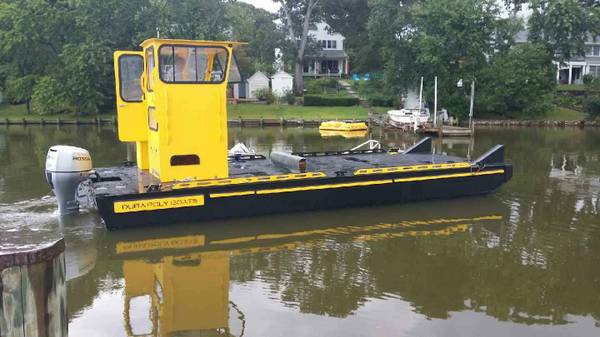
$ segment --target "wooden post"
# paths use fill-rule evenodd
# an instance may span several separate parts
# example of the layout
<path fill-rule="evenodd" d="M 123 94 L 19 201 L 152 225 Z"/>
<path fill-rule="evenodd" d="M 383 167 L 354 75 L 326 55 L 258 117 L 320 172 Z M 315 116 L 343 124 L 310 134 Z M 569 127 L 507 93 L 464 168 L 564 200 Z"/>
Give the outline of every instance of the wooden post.
<path fill-rule="evenodd" d="M 434 84 L 434 127 L 438 126 L 437 125 L 437 81 L 438 77 L 436 76 L 435 75 Z"/>
<path fill-rule="evenodd" d="M 474 103 L 475 83 L 475 82 L 474 78 L 473 81 L 471 83 L 471 94 L 470 101 L 469 120 L 469 129 L 472 130 L 473 130 L 472 119 L 473 115 Z"/>
<path fill-rule="evenodd" d="M 29 336 L 60 337 L 67 337 L 66 293 L 65 278 L 64 239 L 56 239 L 37 243 L 30 238 L 24 239 L 18 235 L 4 234 L 0 241 L 0 304 L 0 335 L 5 336 L 25 337 Z M 9 249 L 2 247 L 15 247 L 28 247 Z"/>

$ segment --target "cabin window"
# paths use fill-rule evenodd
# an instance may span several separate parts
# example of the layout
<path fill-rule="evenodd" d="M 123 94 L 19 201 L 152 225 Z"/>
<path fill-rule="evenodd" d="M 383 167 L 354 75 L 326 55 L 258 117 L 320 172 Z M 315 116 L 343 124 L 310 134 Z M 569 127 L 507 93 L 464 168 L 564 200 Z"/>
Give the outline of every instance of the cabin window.
<path fill-rule="evenodd" d="M 158 122 L 156 114 L 156 110 L 155 107 L 148 107 L 148 124 L 150 129 L 154 131 L 158 131 Z"/>
<path fill-rule="evenodd" d="M 173 46 L 169 45 L 165 45 L 159 48 L 159 57 L 160 77 L 163 82 L 168 83 L 222 83 L 226 75 L 228 57 L 229 57 L 227 49 L 220 47 Z"/>
<path fill-rule="evenodd" d="M 170 162 L 171 166 L 181 166 L 192 165 L 196 165 L 200 164 L 200 160 L 198 156 L 196 155 L 173 155 L 175 156 L 171 156 Z"/>
<path fill-rule="evenodd" d="M 237 61 L 235 54 L 234 53 L 230 63 L 230 67 L 228 81 L 230 83 L 240 83 L 242 82 L 242 78 Z"/>
<path fill-rule="evenodd" d="M 149 91 L 153 91 L 154 85 L 154 79 L 152 76 L 153 71 L 155 67 L 154 53 L 154 49 L 155 48 L 151 47 L 146 50 L 146 68 L 147 90 Z"/>
<path fill-rule="evenodd" d="M 129 55 L 125 54 L 120 56 L 118 60 L 119 66 L 118 72 L 119 74 L 119 88 L 121 99 L 126 102 L 142 102 L 143 95 L 140 78 L 143 72 L 144 65 L 143 62 L 143 57 L 139 55 Z"/>

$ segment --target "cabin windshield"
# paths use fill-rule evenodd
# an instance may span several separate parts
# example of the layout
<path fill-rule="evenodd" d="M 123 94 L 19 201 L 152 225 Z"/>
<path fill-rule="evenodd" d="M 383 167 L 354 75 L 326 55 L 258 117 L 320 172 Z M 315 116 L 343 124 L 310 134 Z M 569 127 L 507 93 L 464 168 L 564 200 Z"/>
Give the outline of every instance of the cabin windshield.
<path fill-rule="evenodd" d="M 162 45 L 159 50 L 159 57 L 160 77 L 163 82 L 168 83 L 222 83 L 225 79 L 227 71 L 227 66 L 229 54 L 226 48 L 220 47 L 186 46 Z"/>

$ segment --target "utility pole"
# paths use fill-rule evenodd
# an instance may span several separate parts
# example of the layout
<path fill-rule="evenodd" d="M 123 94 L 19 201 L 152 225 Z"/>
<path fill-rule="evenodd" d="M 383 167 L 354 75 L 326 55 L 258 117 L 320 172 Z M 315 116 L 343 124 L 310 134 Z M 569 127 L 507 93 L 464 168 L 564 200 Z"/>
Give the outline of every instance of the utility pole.
<path fill-rule="evenodd" d="M 469 120 L 469 127 L 472 131 L 473 129 L 473 124 L 472 119 L 473 115 L 474 103 L 475 82 L 474 78 L 471 83 L 471 94 L 470 101 Z"/>

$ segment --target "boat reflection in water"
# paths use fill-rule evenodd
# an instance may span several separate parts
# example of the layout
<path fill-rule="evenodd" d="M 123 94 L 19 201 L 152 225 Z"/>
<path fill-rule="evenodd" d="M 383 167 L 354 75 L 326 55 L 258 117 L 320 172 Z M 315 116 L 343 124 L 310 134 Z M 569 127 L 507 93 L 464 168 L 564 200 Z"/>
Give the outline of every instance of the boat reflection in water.
<path fill-rule="evenodd" d="M 127 231 L 106 233 L 108 254 L 122 262 L 124 285 L 124 323 L 127 336 L 240 336 L 244 334 L 246 324 L 243 309 L 238 308 L 230 298 L 230 264 L 232 259 L 250 255 L 294 250 L 299 248 L 325 246 L 327 241 L 347 239 L 356 244 L 403 237 L 447 236 L 467 231 L 474 226 L 493 229 L 498 227 L 503 218 L 501 209 L 483 207 L 468 216 L 461 215 L 459 211 L 448 209 L 437 212 L 447 216 L 424 219 L 408 213 L 401 221 L 393 221 L 390 211 L 377 214 L 376 210 L 364 212 L 350 210 L 343 212 L 325 212 L 319 216 L 319 224 L 303 224 L 303 216 L 291 217 L 292 221 L 284 226 L 264 223 L 273 221 L 273 217 L 247 219 L 243 224 L 239 221 L 232 224 L 197 226 L 179 226 L 171 228 L 167 235 L 164 231 Z M 337 298 L 343 302 L 347 299 Z M 326 306 L 336 306 L 332 303 Z"/>

